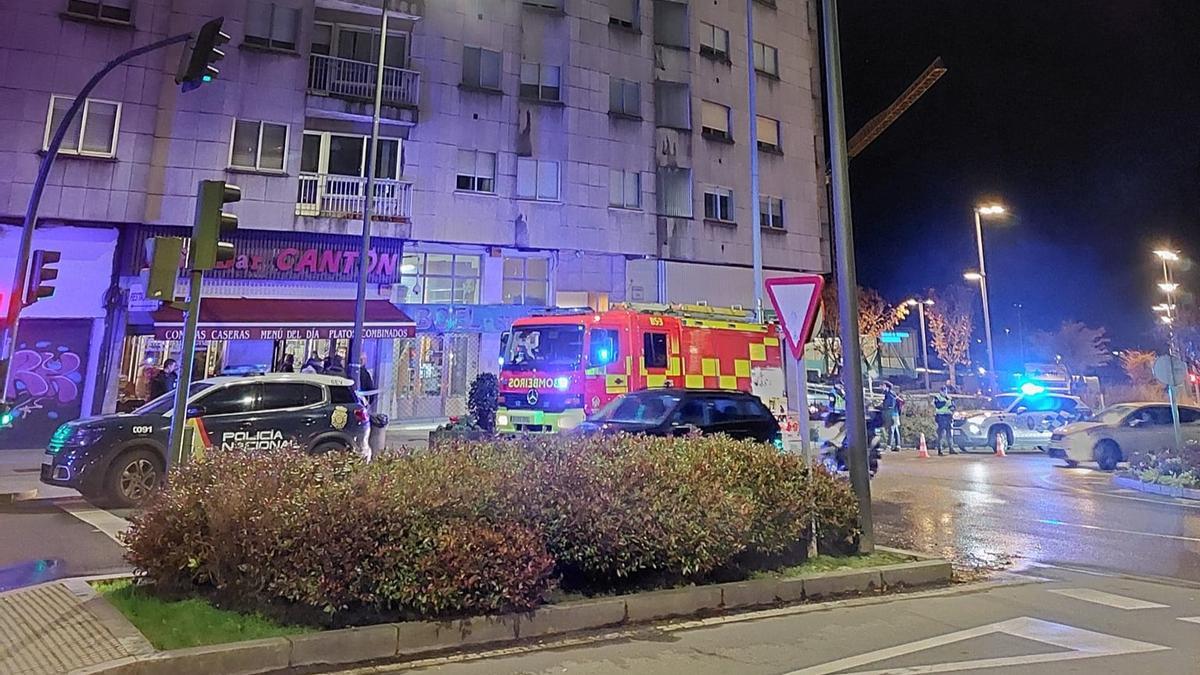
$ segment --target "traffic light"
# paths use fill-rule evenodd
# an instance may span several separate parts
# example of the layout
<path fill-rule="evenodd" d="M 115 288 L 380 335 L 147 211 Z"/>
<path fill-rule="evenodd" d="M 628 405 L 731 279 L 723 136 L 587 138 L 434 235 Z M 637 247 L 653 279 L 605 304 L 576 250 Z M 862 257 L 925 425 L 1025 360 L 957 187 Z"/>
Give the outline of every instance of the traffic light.
<path fill-rule="evenodd" d="M 230 41 L 230 36 L 222 32 L 223 17 L 219 17 L 206 22 L 198 32 L 195 38 L 183 51 L 175 82 L 181 85 L 181 91 L 187 92 L 197 88 L 203 84 L 211 81 L 220 73 L 214 64 L 226 56 L 220 47 Z"/>
<path fill-rule="evenodd" d="M 173 302 L 176 283 L 179 273 L 185 239 L 178 237 L 155 237 L 146 241 L 148 269 L 142 273 L 146 299 Z"/>
<path fill-rule="evenodd" d="M 61 260 L 61 253 L 57 251 L 43 250 L 34 250 L 32 259 L 25 297 L 25 306 L 29 306 L 42 299 L 51 297 L 55 291 L 54 286 L 48 284 L 58 278 L 58 270 L 55 266 Z"/>
<path fill-rule="evenodd" d="M 242 192 L 238 187 L 214 180 L 205 180 L 200 182 L 190 253 L 190 269 L 195 270 L 210 270 L 219 262 L 224 262 L 232 259 L 235 253 L 233 244 L 221 241 L 222 235 L 237 228 L 238 220 L 236 215 L 223 212 L 222 208 L 224 204 L 240 201 Z"/>
<path fill-rule="evenodd" d="M 7 403 L 0 401 L 0 428 L 6 428 L 11 426 L 15 420 L 15 413 L 11 408 L 11 406 Z"/>

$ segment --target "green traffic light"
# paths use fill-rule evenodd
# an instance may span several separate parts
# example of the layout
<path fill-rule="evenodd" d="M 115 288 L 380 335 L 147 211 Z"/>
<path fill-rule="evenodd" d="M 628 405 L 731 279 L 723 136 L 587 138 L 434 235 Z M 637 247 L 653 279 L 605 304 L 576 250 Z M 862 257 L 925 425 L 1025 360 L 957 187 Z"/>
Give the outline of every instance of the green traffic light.
<path fill-rule="evenodd" d="M 213 79 L 211 75 L 202 75 L 202 81 L 205 82 L 211 82 L 212 80 Z"/>
<path fill-rule="evenodd" d="M 5 413 L 0 416 L 0 427 L 4 427 L 8 426 L 12 424 L 14 418 L 11 413 Z"/>

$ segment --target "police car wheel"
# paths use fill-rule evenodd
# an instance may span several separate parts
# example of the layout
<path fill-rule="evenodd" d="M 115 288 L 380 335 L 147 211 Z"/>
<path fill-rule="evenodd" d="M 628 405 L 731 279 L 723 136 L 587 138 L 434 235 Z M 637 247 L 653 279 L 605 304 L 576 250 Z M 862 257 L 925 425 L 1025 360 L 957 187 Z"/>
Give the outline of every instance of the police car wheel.
<path fill-rule="evenodd" d="M 313 454 L 319 455 L 345 451 L 351 449 L 344 443 L 336 441 L 327 441 L 316 445 L 313 449 Z"/>
<path fill-rule="evenodd" d="M 121 455 L 112 465 L 108 473 L 106 496 L 109 501 L 119 506 L 128 507 L 137 506 L 143 503 L 160 487 L 163 476 L 163 468 L 158 456 L 147 450 L 135 450 Z"/>

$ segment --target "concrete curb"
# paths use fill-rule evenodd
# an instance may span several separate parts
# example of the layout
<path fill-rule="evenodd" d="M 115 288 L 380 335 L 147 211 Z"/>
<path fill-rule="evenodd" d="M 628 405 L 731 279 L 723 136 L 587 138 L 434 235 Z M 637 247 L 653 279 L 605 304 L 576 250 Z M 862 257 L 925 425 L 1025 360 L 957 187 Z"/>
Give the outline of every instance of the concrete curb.
<path fill-rule="evenodd" d="M 5 505 L 12 504 L 16 502 L 36 499 L 38 492 L 37 488 L 14 491 L 6 491 L 0 492 L 0 505 Z"/>
<path fill-rule="evenodd" d="M 1179 486 L 1171 486 L 1144 482 L 1136 478 L 1125 476 L 1113 476 L 1114 485 L 1147 493 L 1192 500 L 1200 500 L 1200 489 L 1196 489 Z"/>
<path fill-rule="evenodd" d="M 84 671 L 89 675 L 245 675 L 301 667 L 308 668 L 366 662 L 404 660 L 453 651 L 617 626 L 652 622 L 665 619 L 745 610 L 894 588 L 910 588 L 951 582 L 952 571 L 949 562 L 931 556 L 879 547 L 887 551 L 911 555 L 919 560 L 874 568 L 829 572 L 793 578 L 770 578 L 665 590 L 550 605 L 525 613 L 478 617 L 444 622 L 410 622 L 326 631 L 319 633 L 168 651 L 114 662 Z"/>

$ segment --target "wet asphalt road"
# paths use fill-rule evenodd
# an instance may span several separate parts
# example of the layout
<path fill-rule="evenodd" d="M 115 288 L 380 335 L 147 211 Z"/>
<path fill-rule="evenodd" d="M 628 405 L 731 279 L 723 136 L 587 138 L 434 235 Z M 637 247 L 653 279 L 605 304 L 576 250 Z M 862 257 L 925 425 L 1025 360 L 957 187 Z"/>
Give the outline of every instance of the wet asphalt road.
<path fill-rule="evenodd" d="M 1065 469 L 1060 462 L 1038 454 L 1011 454 L 1003 459 L 986 453 L 917 459 L 912 451 L 885 454 L 880 472 L 872 483 L 877 542 L 950 557 L 960 570 L 1009 566 L 1019 568 L 1034 561 L 1149 576 L 1162 576 L 1200 582 L 1200 502 L 1164 498 L 1112 486 L 1111 475 L 1092 468 Z"/>

